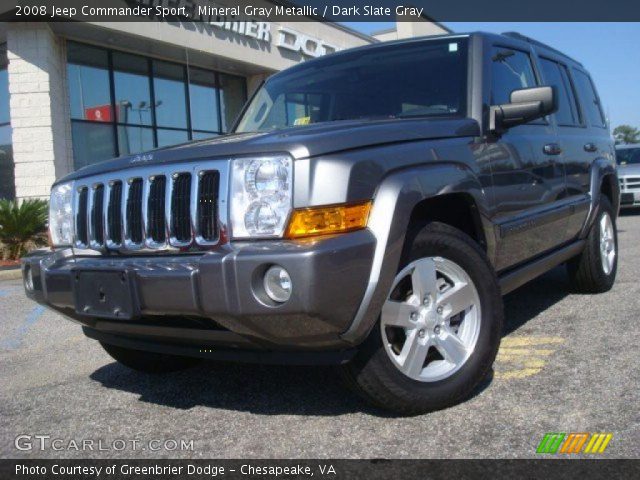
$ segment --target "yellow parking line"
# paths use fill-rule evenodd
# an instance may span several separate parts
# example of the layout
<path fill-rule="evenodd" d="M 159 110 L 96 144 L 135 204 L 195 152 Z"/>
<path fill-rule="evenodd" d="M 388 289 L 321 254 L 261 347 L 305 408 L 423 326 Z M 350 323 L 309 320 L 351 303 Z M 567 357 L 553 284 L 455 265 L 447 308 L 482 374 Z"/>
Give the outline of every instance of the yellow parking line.
<path fill-rule="evenodd" d="M 544 349 L 533 349 L 517 348 L 513 348 L 505 347 L 507 348 L 500 347 L 498 354 L 521 356 L 549 356 L 553 354 L 556 350 Z"/>
<path fill-rule="evenodd" d="M 521 363 L 523 366 L 533 368 L 542 368 L 546 364 L 545 360 L 537 358 L 530 358 L 524 359 L 520 357 L 514 356 L 501 356 L 499 355 L 497 359 L 499 362 L 512 363 Z"/>
<path fill-rule="evenodd" d="M 495 373 L 496 378 L 507 379 L 518 379 L 527 377 L 538 374 L 545 366 L 547 362 L 547 358 L 556 352 L 556 348 L 548 348 L 548 346 L 554 345 L 558 345 L 564 342 L 563 337 L 549 336 L 542 337 L 532 336 L 525 337 L 508 337 L 503 339 L 497 356 L 498 367 Z M 499 364 L 509 364 L 509 369 L 501 371 Z M 534 348 L 542 345 L 543 348 Z"/>
<path fill-rule="evenodd" d="M 503 338 L 501 342 L 501 346 L 508 347 L 533 346 L 537 345 L 554 344 L 559 344 L 564 342 L 564 339 L 561 337 L 539 337 L 534 336 L 530 337 L 509 337 Z"/>

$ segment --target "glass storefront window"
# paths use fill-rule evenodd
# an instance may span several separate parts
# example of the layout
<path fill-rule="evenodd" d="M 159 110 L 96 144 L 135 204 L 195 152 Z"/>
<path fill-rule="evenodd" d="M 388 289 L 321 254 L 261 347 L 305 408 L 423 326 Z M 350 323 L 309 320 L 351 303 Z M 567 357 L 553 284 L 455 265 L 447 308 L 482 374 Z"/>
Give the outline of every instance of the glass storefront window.
<path fill-rule="evenodd" d="M 246 83 L 244 78 L 225 74 L 220 74 L 222 110 L 223 131 L 227 132 L 231 129 L 236 118 L 240 112 L 246 100 L 247 95 L 246 90 Z"/>
<path fill-rule="evenodd" d="M 116 117 L 117 123 L 152 125 L 152 106 L 149 77 L 149 66 L 146 58 L 114 51 L 113 57 L 115 101 L 117 112 Z"/>
<path fill-rule="evenodd" d="M 187 142 L 189 140 L 188 136 L 188 132 L 185 130 L 158 129 L 157 134 L 158 143 L 158 147 L 161 147 L 179 144 Z"/>
<path fill-rule="evenodd" d="M 209 131 L 215 132 L 220 131 L 218 112 L 218 92 L 216 76 L 214 72 L 191 67 L 189 71 L 189 90 L 191 109 L 192 128 L 196 130 Z"/>
<path fill-rule="evenodd" d="M 192 136 L 193 140 L 202 140 L 206 139 L 213 138 L 219 135 L 218 133 L 206 132 L 197 131 L 193 131 L 193 135 Z"/>
<path fill-rule="evenodd" d="M 190 139 L 203 139 L 217 136 L 228 130 L 246 100 L 245 79 L 200 68 L 72 42 L 67 42 L 68 59 L 67 68 L 75 167 L 77 168 L 120 155 L 132 154 L 152 149 L 186 142 Z M 0 70 L 0 89 L 2 79 Z"/>
<path fill-rule="evenodd" d="M 75 160 L 75 168 L 78 169 L 88 165 L 115 157 L 116 153 L 113 126 L 109 124 L 104 124 L 96 122 L 84 122 L 74 121 L 72 124 L 72 141 Z"/>
<path fill-rule="evenodd" d="M 0 45 L 0 199 L 15 199 L 15 178 L 12 145 L 12 131 L 10 123 L 9 97 L 6 44 Z"/>
<path fill-rule="evenodd" d="M 8 77 L 7 66 L 0 61 L 0 124 L 6 124 L 10 123 L 9 102 Z M 2 55 L 2 51 L 0 49 L 0 56 Z"/>
<path fill-rule="evenodd" d="M 71 118 L 94 121 L 109 122 L 113 120 L 113 114 L 111 108 L 111 102 L 107 52 L 97 48 L 81 46 L 76 44 L 69 44 L 68 51 L 67 78 L 69 89 Z"/>
<path fill-rule="evenodd" d="M 120 155 L 132 154 L 154 149 L 154 144 L 153 129 L 149 128 L 132 126 L 126 126 L 118 125 L 118 142 L 120 149 Z"/>
<path fill-rule="evenodd" d="M 11 126 L 7 124 L 0 126 L 0 199 L 15 199 L 15 180 L 11 133 Z"/>
<path fill-rule="evenodd" d="M 154 89 L 156 109 L 156 122 L 159 127 L 171 127 L 187 129 L 187 112 L 185 82 L 185 72 L 183 66 L 159 61 L 154 61 L 153 74 L 154 72 Z"/>

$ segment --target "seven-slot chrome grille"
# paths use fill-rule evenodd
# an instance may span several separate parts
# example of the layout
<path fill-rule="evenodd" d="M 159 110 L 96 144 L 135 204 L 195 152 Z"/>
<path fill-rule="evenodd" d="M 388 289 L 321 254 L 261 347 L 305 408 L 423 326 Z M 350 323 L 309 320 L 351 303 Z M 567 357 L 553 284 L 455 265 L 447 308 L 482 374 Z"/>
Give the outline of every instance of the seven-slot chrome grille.
<path fill-rule="evenodd" d="M 136 168 L 75 181 L 74 207 L 75 217 L 75 248 L 103 251 L 142 252 L 174 250 L 186 250 L 192 247 L 204 247 L 218 244 L 226 218 L 221 218 L 220 197 L 224 195 L 222 203 L 226 203 L 226 173 L 229 167 L 225 160 L 205 163 Z"/>

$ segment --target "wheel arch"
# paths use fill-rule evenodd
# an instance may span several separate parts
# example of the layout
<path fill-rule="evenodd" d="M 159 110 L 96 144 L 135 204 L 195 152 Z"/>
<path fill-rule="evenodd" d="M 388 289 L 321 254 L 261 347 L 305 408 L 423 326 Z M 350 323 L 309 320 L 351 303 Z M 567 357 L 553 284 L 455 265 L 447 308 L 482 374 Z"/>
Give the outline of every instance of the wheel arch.
<path fill-rule="evenodd" d="M 615 172 L 609 172 L 604 175 L 601 182 L 600 189 L 600 194 L 604 195 L 608 198 L 616 213 L 618 213 L 620 198 L 620 194 L 619 183 L 617 175 Z"/>
<path fill-rule="evenodd" d="M 481 239 L 482 246 L 491 260 L 495 256 L 495 241 L 487 213 L 488 205 L 485 192 L 476 174 L 465 164 L 453 162 L 443 162 L 408 168 L 393 172 L 386 176 L 377 188 L 368 228 L 375 234 L 377 243 L 369 282 L 359 309 L 349 329 L 341 337 L 350 343 L 357 344 L 363 341 L 376 321 L 380 310 L 394 279 L 400 260 L 405 241 L 406 233 L 412 222 L 418 219 L 444 221 L 455 227 L 456 222 L 442 207 L 453 205 L 473 222 L 473 226 L 467 229 L 473 238 Z M 435 218 L 423 217 L 428 213 L 436 214 Z"/>
<path fill-rule="evenodd" d="M 487 252 L 487 241 L 486 236 L 476 201 L 472 195 L 466 192 L 456 192 L 454 193 L 445 193 L 424 199 L 415 205 L 412 211 L 410 219 L 410 224 L 435 221 L 449 225 L 462 231 L 474 240 Z"/>
<path fill-rule="evenodd" d="M 590 175 L 590 187 L 591 203 L 587 219 L 580 234 L 580 238 L 585 238 L 595 220 L 602 195 L 606 196 L 609 200 L 617 217 L 620 205 L 620 187 L 616 167 L 612 162 L 603 158 L 599 158 L 592 163 Z"/>

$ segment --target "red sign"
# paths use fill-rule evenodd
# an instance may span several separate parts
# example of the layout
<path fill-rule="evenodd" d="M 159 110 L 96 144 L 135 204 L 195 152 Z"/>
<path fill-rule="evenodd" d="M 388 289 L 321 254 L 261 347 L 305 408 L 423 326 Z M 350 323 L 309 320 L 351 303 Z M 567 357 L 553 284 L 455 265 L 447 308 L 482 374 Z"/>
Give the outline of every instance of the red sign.
<path fill-rule="evenodd" d="M 110 105 L 101 105 L 95 107 L 85 108 L 85 119 L 88 120 L 100 122 L 112 122 L 112 111 Z"/>

